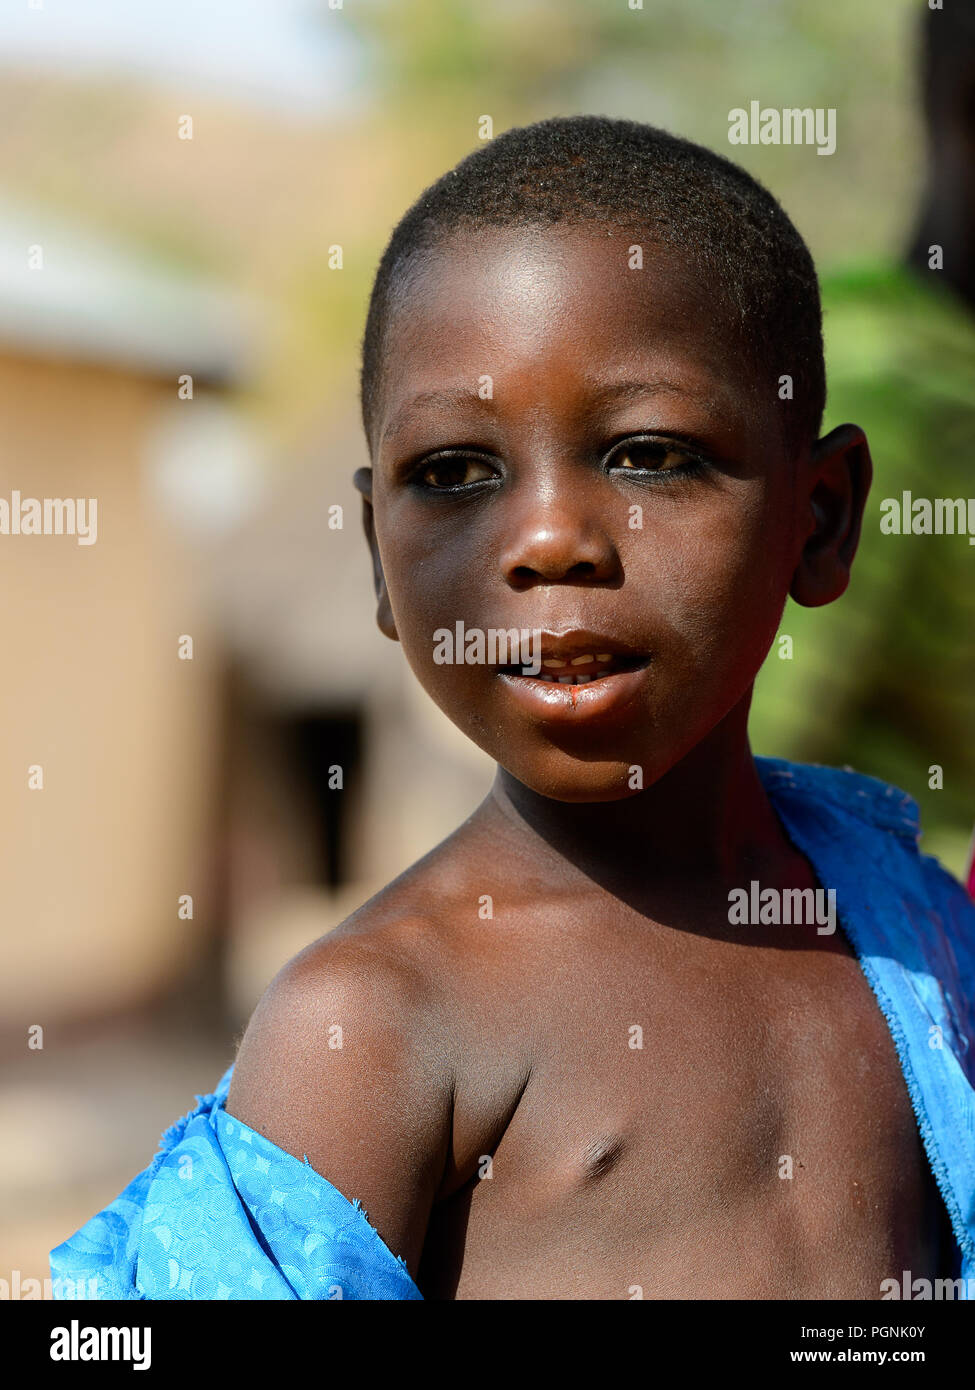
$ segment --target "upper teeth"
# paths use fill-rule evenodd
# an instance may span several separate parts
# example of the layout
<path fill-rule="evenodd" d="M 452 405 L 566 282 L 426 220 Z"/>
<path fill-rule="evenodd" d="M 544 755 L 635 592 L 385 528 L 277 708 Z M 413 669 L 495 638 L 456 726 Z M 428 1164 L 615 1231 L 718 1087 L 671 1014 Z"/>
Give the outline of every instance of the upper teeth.
<path fill-rule="evenodd" d="M 542 666 L 551 669 L 560 669 L 570 665 L 574 667 L 591 664 L 595 662 L 606 663 L 613 661 L 611 654 L 583 654 L 573 658 L 569 661 L 558 657 L 548 657 L 542 659 Z"/>

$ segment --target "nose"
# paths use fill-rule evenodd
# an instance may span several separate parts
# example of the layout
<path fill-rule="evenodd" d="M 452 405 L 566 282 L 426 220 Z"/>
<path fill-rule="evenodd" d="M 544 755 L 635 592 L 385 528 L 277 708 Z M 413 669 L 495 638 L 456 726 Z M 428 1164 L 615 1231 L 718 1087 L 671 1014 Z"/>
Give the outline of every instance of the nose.
<path fill-rule="evenodd" d="M 515 522 L 502 549 L 501 558 L 502 573 L 510 588 L 522 590 L 537 586 L 560 584 L 594 586 L 617 586 L 622 582 L 623 570 L 618 550 L 609 532 L 592 514 L 586 515 L 580 507 L 550 506 L 540 511 L 536 505 Z"/>

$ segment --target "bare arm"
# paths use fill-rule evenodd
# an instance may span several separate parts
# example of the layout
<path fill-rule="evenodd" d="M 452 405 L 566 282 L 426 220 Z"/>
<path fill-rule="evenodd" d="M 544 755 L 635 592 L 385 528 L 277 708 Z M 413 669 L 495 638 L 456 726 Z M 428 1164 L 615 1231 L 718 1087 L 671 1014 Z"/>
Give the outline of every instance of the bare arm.
<path fill-rule="evenodd" d="M 441 1043 L 442 1031 L 428 983 L 414 963 L 372 940 L 328 937 L 306 949 L 279 973 L 259 1003 L 241 1043 L 226 1107 L 228 1112 L 298 1158 L 306 1156 L 312 1167 L 351 1200 L 358 1198 L 388 1248 L 405 1259 L 415 1278 L 431 1210 L 450 1145 L 453 1082 Z"/>

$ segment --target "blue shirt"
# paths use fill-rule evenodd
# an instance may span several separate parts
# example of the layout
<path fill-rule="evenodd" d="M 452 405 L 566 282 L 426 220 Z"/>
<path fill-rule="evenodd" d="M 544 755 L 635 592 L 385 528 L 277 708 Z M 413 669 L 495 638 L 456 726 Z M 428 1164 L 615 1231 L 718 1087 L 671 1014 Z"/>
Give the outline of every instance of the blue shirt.
<path fill-rule="evenodd" d="M 403 1260 L 387 1248 L 362 1209 L 311 1168 L 225 1112 L 231 1067 L 211 1095 L 199 1096 L 197 1107 L 164 1134 L 156 1157 L 111 1204 L 50 1254 L 55 1296 L 109 1299 L 423 1299 Z M 962 888 L 934 859 L 920 853 L 917 803 L 894 787 L 853 772 L 757 758 L 760 777 L 792 843 L 808 858 L 822 887 L 835 890 L 836 914 L 890 1028 L 928 1161 L 951 1221 L 955 1244 L 952 1277 L 964 1280 L 963 1298 L 975 1276 L 975 907 Z"/>

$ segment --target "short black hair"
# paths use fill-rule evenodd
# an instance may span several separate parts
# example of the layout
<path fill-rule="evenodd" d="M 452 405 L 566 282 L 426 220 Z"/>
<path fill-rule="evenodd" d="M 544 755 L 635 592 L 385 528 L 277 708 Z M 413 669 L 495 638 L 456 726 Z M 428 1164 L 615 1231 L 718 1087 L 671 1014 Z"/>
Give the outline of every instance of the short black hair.
<path fill-rule="evenodd" d="M 775 198 L 742 168 L 700 145 L 640 122 L 592 115 L 553 118 L 510 129 L 471 153 L 424 191 L 395 227 L 376 272 L 363 336 L 360 393 L 363 425 L 371 447 L 392 293 L 410 259 L 431 249 L 451 232 L 496 226 L 612 224 L 687 253 L 729 315 L 748 357 L 769 374 L 769 389 L 779 401 L 778 376 L 792 376 L 794 398 L 784 402 L 783 436 L 793 452 L 818 436 L 826 393 L 819 287 L 813 260 L 804 241 Z"/>

